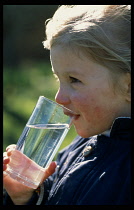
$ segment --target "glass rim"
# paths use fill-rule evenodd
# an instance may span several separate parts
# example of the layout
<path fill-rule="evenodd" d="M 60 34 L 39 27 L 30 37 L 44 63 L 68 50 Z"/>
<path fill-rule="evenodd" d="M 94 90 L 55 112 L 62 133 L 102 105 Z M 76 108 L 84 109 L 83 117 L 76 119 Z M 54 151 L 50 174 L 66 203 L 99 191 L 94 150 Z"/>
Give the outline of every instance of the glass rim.
<path fill-rule="evenodd" d="M 51 103 L 56 105 L 62 108 L 63 109 L 67 110 L 68 111 L 73 114 L 78 114 L 76 113 L 62 105 L 57 103 L 57 102 L 50 99 L 44 96 L 39 96 L 39 100 L 41 98 L 43 98 Z"/>

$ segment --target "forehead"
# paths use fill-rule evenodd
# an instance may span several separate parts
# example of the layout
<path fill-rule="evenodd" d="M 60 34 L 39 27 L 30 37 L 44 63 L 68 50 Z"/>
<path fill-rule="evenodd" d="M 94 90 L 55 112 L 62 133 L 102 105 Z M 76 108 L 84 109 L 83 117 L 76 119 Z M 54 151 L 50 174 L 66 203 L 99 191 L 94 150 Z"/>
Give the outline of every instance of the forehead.
<path fill-rule="evenodd" d="M 53 47 L 50 52 L 50 55 L 52 67 L 52 71 L 58 75 L 62 74 L 66 75 L 66 74 L 75 76 L 76 75 L 83 76 L 83 75 L 88 73 L 86 72 L 87 66 L 87 60 L 84 59 L 82 55 L 79 58 L 71 49 L 67 49 L 60 47 L 56 47 L 58 46 L 54 47 Z"/>
<path fill-rule="evenodd" d="M 70 74 L 74 74 L 76 73 L 80 75 L 86 74 L 85 75 L 89 74 L 92 76 L 94 75 L 99 76 L 105 74 L 109 74 L 109 72 L 107 68 L 95 62 L 83 53 L 83 51 L 79 51 L 78 55 L 73 51 L 69 48 L 67 48 L 60 46 L 53 46 L 50 51 L 51 65 L 52 63 L 52 69 L 55 73 L 60 72 L 64 73 L 66 72 Z"/>
<path fill-rule="evenodd" d="M 85 55 L 82 50 L 77 50 L 77 49 L 75 50 L 71 47 L 69 47 L 57 45 L 57 46 L 52 47 L 50 51 L 50 58 L 52 65 L 58 64 L 66 66 L 66 68 L 70 68 L 70 72 L 71 70 L 71 69 L 75 70 L 75 65 L 77 69 L 79 65 L 80 67 L 81 69 L 81 64 L 83 67 L 90 63 L 90 65 L 93 65 L 94 63 L 93 61 L 92 63 L 90 57 Z"/>

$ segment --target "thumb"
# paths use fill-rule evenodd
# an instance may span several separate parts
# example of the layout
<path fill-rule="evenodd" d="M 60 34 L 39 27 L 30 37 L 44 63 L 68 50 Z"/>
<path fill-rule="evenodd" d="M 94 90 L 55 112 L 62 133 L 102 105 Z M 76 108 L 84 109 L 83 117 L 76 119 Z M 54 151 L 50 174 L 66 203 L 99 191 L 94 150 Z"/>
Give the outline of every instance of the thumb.
<path fill-rule="evenodd" d="M 53 174 L 54 173 L 57 166 L 56 162 L 51 162 L 51 163 L 48 167 L 47 169 L 46 167 L 45 174 L 43 180 L 43 181 Z"/>

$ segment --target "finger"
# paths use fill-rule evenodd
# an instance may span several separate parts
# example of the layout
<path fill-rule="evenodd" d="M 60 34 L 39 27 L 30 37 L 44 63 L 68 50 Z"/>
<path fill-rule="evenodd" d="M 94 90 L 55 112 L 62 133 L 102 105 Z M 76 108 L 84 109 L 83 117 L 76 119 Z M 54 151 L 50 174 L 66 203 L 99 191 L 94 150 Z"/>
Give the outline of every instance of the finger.
<path fill-rule="evenodd" d="M 3 170 L 4 172 L 7 168 L 7 165 L 5 164 L 3 164 Z"/>
<path fill-rule="evenodd" d="M 8 164 L 10 160 L 9 157 L 5 156 L 4 158 L 3 156 L 3 164 Z"/>
<path fill-rule="evenodd" d="M 16 145 L 14 144 L 9 145 L 6 149 L 6 151 L 10 150 L 14 150 L 16 147 Z"/>
<path fill-rule="evenodd" d="M 7 152 L 4 152 L 3 154 L 3 158 L 6 157 L 7 157 Z"/>
<path fill-rule="evenodd" d="M 57 165 L 56 166 L 56 162 L 51 162 L 51 163 L 47 169 L 46 168 L 44 180 L 48 178 L 48 177 L 54 173 Z"/>
<path fill-rule="evenodd" d="M 9 145 L 6 149 L 7 153 L 7 156 L 11 156 L 12 151 L 16 149 L 16 145 L 15 144 L 11 144 L 13 145 Z"/>
<path fill-rule="evenodd" d="M 7 154 L 7 156 L 11 156 L 13 149 L 8 149 Z"/>
<path fill-rule="evenodd" d="M 10 160 L 8 156 L 7 157 L 7 152 L 4 152 L 3 155 L 3 164 L 8 164 Z"/>

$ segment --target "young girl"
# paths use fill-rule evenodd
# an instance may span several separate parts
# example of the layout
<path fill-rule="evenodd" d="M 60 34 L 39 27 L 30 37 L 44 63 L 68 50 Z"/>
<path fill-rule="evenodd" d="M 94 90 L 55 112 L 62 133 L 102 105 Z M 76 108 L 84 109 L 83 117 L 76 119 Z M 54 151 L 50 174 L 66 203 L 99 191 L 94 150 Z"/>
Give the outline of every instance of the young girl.
<path fill-rule="evenodd" d="M 43 43 L 45 48 L 50 49 L 50 56 L 53 72 L 59 80 L 59 89 L 55 98 L 57 102 L 77 113 L 73 122 L 78 135 L 71 144 L 60 152 L 56 161 L 51 163 L 44 175 L 44 180 L 38 192 L 23 185 L 12 179 L 8 176 L 4 174 L 4 184 L 7 194 L 5 200 L 5 205 L 131 205 L 131 192 L 130 188 L 131 184 L 131 170 L 130 163 L 131 157 L 130 150 L 131 138 L 130 134 L 131 98 L 130 42 L 130 19 L 131 13 L 129 5 L 67 5 L 65 6 L 60 6 L 52 18 L 48 22 L 46 26 L 46 39 Z M 11 151 L 14 146 L 9 146 L 4 154 L 4 165 L 3 170 L 5 170 L 10 160 Z"/>

